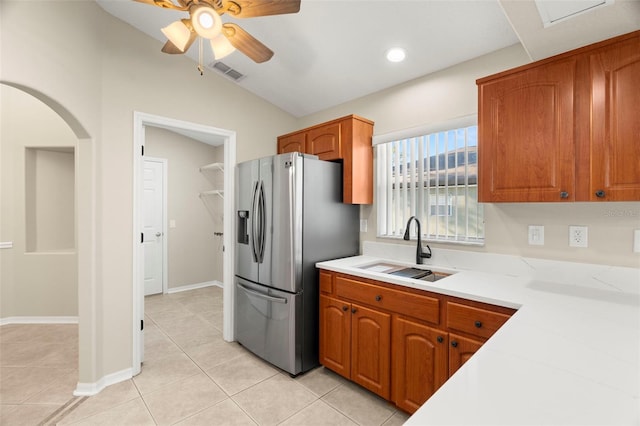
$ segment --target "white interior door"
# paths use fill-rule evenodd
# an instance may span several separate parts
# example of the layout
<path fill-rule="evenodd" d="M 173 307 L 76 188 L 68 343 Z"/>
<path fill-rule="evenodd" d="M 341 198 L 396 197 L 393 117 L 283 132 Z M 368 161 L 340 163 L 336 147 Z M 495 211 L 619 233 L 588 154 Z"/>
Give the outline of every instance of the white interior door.
<path fill-rule="evenodd" d="M 164 252 L 165 242 L 164 230 L 165 214 L 164 210 L 165 202 L 165 190 L 164 186 L 166 169 L 166 160 L 160 159 L 144 158 L 144 186 L 142 224 L 144 259 L 144 295 L 163 293 L 164 273 Z"/>

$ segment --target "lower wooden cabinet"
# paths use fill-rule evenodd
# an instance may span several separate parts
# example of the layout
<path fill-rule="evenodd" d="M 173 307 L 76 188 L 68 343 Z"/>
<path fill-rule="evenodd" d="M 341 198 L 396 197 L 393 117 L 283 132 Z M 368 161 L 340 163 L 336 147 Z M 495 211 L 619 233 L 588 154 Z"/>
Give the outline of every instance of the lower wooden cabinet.
<path fill-rule="evenodd" d="M 464 337 L 454 334 L 449 334 L 449 340 L 450 344 L 449 351 L 449 360 L 448 358 L 449 370 L 448 375 L 451 376 L 473 355 L 479 350 L 483 343 L 482 341 L 477 340 Z"/>
<path fill-rule="evenodd" d="M 319 355 L 320 361 L 323 365 L 346 378 L 350 378 L 351 370 L 351 318 L 350 305 L 351 304 L 322 295 L 320 297 L 320 325 L 319 336 L 320 340 L 319 349 Z"/>
<path fill-rule="evenodd" d="M 321 295 L 320 300 L 320 339 L 319 352 L 320 362 L 328 368 L 386 399 L 390 398 L 391 315 L 358 305 Z"/>
<path fill-rule="evenodd" d="M 352 316 L 351 321 L 352 337 L 351 380 L 386 399 L 390 399 L 390 364 L 391 342 L 391 315 L 361 306 L 352 303 L 351 310 Z"/>
<path fill-rule="evenodd" d="M 451 297 L 344 274 L 323 270 L 320 274 L 320 337 L 319 354 L 321 364 L 382 397 L 395 403 L 397 407 L 409 413 L 415 412 L 451 375 L 457 371 L 516 310 Z"/>
<path fill-rule="evenodd" d="M 398 407 L 408 412 L 415 412 L 448 378 L 447 364 L 448 336 L 445 332 L 402 317 L 394 317 L 392 326 L 393 344 L 393 400 Z"/>

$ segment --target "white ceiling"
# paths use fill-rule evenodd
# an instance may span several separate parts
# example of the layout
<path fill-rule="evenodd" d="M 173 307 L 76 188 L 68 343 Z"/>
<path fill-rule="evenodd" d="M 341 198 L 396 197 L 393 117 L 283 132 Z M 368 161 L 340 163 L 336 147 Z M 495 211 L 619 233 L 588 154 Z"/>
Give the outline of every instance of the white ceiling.
<path fill-rule="evenodd" d="M 223 22 L 235 22 L 274 51 L 274 58 L 258 65 L 237 51 L 221 61 L 245 75 L 237 84 L 297 117 L 308 115 L 520 42 L 524 45 L 531 58 L 535 60 L 621 34 L 640 29 L 640 0 L 614 0 L 613 4 L 598 8 L 544 28 L 534 0 L 302 0 L 300 13 L 294 14 L 244 19 L 234 19 L 223 15 Z M 157 40 L 159 50 L 166 39 L 159 29 L 174 21 L 186 17 L 187 13 L 152 6 L 130 0 L 95 0 L 103 9 Z M 407 52 L 407 59 L 401 63 L 388 63 L 385 58 L 385 50 L 395 46 L 403 47 Z M 197 62 L 197 41 L 186 54 Z M 205 49 L 205 65 L 213 62 L 209 49 Z M 594 0 L 572 0 L 576 3 Z M 205 72 L 217 73 L 208 67 Z"/>

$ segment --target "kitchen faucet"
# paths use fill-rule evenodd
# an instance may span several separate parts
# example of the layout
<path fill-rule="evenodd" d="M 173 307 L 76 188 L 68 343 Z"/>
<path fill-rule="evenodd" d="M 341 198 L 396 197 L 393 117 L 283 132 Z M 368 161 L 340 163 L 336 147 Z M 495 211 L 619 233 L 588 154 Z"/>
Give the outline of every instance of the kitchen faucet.
<path fill-rule="evenodd" d="M 418 264 L 423 264 L 423 258 L 431 258 L 432 253 L 429 245 L 426 246 L 429 252 L 425 253 L 423 252 L 421 240 L 421 227 L 420 222 L 417 217 L 413 216 L 408 220 L 403 238 L 404 240 L 409 241 L 410 239 L 410 225 L 412 220 L 415 220 L 417 227 L 417 239 L 416 262 Z"/>

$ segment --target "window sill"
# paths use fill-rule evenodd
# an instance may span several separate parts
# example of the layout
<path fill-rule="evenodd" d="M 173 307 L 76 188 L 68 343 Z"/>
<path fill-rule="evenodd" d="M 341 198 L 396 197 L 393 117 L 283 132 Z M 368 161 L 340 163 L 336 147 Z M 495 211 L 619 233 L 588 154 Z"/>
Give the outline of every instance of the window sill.
<path fill-rule="evenodd" d="M 464 241 L 446 240 L 423 238 L 420 240 L 424 243 L 445 244 L 449 244 L 457 246 L 463 246 L 482 247 L 486 246 L 484 241 Z M 395 236 L 377 235 L 376 238 L 385 240 L 400 241 L 405 241 L 401 236 Z M 418 240 L 415 238 L 411 238 L 412 243 Z"/>

